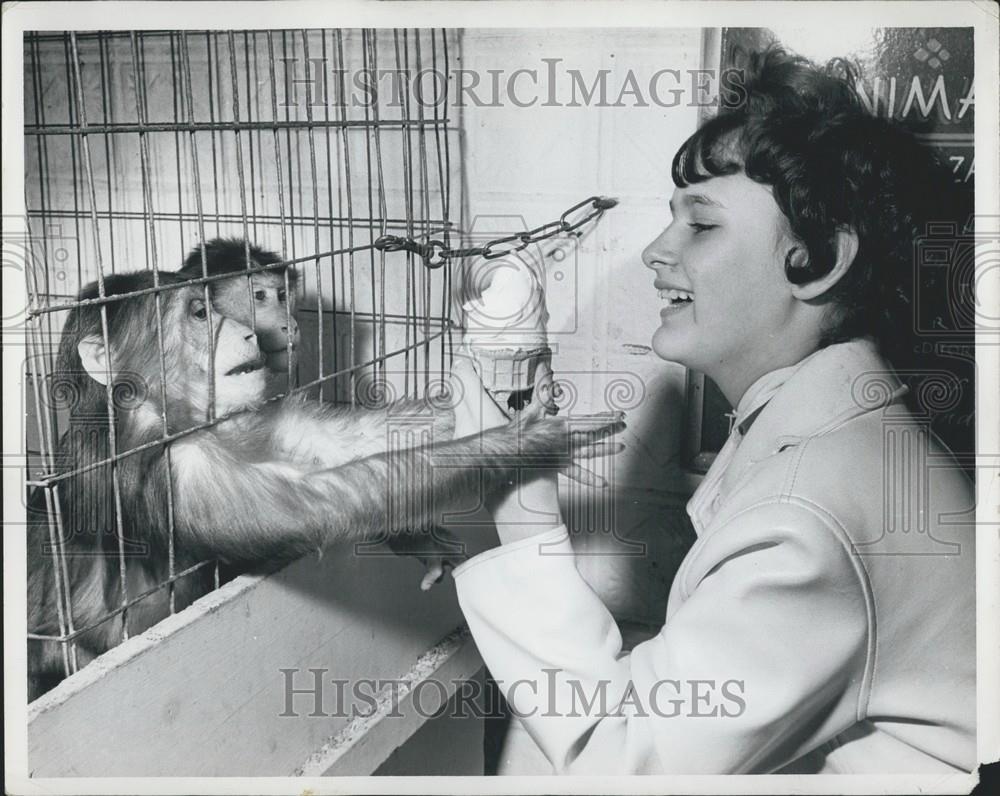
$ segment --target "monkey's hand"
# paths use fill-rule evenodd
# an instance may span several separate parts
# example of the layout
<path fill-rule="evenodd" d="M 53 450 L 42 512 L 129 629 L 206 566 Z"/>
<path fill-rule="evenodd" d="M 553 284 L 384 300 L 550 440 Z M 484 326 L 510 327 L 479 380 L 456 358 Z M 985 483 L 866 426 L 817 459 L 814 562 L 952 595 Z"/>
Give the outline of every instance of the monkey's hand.
<path fill-rule="evenodd" d="M 557 410 L 554 398 L 556 388 L 551 372 L 545 364 L 540 365 L 535 390 L 535 399 L 511 419 L 496 404 L 483 386 L 471 363 L 465 358 L 456 355 L 451 380 L 453 393 L 455 426 L 454 435 L 456 439 L 481 433 L 507 425 L 521 439 L 524 452 L 538 452 L 540 447 L 546 450 L 548 460 L 544 466 L 561 468 L 567 476 L 588 486 L 606 486 L 605 480 L 576 464 L 573 460 L 616 454 L 625 448 L 623 444 L 600 442 L 605 438 L 614 435 L 625 429 L 624 413 L 616 412 L 561 418 L 555 416 Z"/>

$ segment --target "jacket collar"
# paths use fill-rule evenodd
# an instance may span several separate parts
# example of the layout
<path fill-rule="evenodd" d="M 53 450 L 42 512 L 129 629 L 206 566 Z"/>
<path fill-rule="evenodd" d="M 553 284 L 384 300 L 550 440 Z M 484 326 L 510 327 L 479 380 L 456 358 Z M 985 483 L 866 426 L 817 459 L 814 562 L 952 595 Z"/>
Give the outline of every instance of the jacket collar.
<path fill-rule="evenodd" d="M 737 412 L 737 426 L 754 410 L 763 405 L 763 409 L 747 431 L 741 447 L 754 447 L 787 438 L 805 438 L 824 434 L 859 415 L 880 409 L 898 400 L 906 391 L 891 367 L 879 354 L 873 341 L 858 339 L 822 348 L 792 367 L 780 369 L 764 376 L 749 389 L 739 404 Z"/>
<path fill-rule="evenodd" d="M 892 369 L 878 353 L 874 342 L 859 339 L 822 348 L 793 366 L 778 369 L 762 376 L 745 393 L 737 405 L 733 433 L 688 504 L 688 511 L 698 534 L 709 523 L 731 489 L 751 465 L 806 438 L 827 433 L 853 418 L 896 402 L 906 391 Z"/>

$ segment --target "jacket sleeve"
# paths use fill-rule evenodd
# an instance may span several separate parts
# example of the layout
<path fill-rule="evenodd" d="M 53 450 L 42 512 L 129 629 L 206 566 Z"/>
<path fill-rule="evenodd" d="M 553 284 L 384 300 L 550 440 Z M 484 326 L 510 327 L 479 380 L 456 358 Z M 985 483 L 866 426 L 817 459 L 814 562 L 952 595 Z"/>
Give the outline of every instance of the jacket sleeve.
<path fill-rule="evenodd" d="M 798 506 L 775 503 L 751 508 L 699 541 L 678 572 L 666 623 L 657 636 L 622 656 L 620 634 L 610 613 L 578 573 L 567 532 L 564 527 L 478 555 L 454 571 L 460 603 L 482 656 L 508 701 L 558 773 L 742 773 L 772 771 L 818 746 L 862 717 L 868 677 L 870 599 L 862 568 L 841 535 L 818 514 Z"/>

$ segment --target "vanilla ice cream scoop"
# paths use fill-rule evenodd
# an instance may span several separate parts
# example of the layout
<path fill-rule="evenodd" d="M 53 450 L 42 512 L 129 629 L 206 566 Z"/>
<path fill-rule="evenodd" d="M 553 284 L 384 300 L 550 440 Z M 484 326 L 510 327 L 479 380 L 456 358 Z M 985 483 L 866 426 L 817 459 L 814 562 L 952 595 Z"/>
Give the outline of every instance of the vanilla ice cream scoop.
<path fill-rule="evenodd" d="M 479 297 L 466 302 L 463 306 L 466 316 L 466 339 L 475 346 L 510 347 L 528 349 L 547 346 L 546 325 L 548 317 L 542 283 L 528 262 L 512 254 L 495 261 L 482 261 L 478 270 L 490 281 Z"/>
<path fill-rule="evenodd" d="M 516 254 L 510 253 L 502 258 L 477 261 L 471 271 L 472 280 L 487 283 L 480 295 L 464 303 L 465 329 L 464 346 L 469 353 L 485 386 L 501 406 L 522 404 L 531 398 L 511 400 L 512 394 L 525 393 L 533 388 L 538 363 L 550 361 L 551 353 L 547 342 L 546 325 L 548 319 L 542 278 L 532 265 Z"/>

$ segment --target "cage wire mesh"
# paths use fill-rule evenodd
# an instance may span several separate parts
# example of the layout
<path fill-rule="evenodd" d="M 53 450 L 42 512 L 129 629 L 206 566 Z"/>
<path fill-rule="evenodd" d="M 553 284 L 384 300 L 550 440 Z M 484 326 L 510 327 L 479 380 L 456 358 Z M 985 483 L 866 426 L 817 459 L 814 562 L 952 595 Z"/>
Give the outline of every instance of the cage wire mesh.
<path fill-rule="evenodd" d="M 59 606 L 59 633 L 28 635 L 36 641 L 57 643 L 67 675 L 82 665 L 74 641 L 97 625 L 116 620 L 122 640 L 129 634 L 129 613 L 152 594 L 168 589 L 173 613 L 175 583 L 196 573 L 218 564 L 204 561 L 178 572 L 172 539 L 168 579 L 141 589 L 130 585 L 128 545 L 117 510 L 115 527 L 93 530 L 117 536 L 121 592 L 116 611 L 81 626 L 70 597 L 58 483 L 79 473 L 62 467 L 57 455 L 74 399 L 53 376 L 60 330 L 81 286 L 110 274 L 142 270 L 177 271 L 187 253 L 213 237 L 238 237 L 280 253 L 297 271 L 300 354 L 290 389 L 332 402 L 359 403 L 420 396 L 445 372 L 451 349 L 451 266 L 429 271 L 414 253 L 377 251 L 373 241 L 386 234 L 447 240 L 457 230 L 451 219 L 452 168 L 447 81 L 456 33 L 440 30 L 281 30 L 277 31 L 163 31 L 27 34 L 24 41 L 26 202 L 34 258 L 28 274 L 27 487 L 44 517 Z M 120 508 L 115 463 L 136 451 L 115 449 L 114 423 L 109 421 L 108 500 Z M 108 418 L 113 418 L 119 397 L 107 390 Z M 164 439 L 175 439 L 163 415 Z"/>

